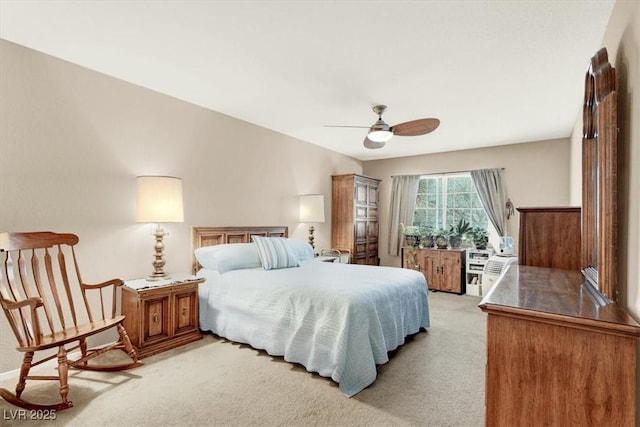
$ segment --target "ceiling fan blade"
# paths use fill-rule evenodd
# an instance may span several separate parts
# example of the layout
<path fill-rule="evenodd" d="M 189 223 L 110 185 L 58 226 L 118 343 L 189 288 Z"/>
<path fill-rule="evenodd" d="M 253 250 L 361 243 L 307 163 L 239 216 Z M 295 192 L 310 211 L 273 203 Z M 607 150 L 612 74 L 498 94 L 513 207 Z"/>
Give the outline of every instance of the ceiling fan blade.
<path fill-rule="evenodd" d="M 429 133 L 433 131 L 438 127 L 440 123 L 439 119 L 433 118 L 425 118 L 402 123 L 394 126 L 391 128 L 394 135 L 407 136 L 414 136 L 423 135 Z"/>
<path fill-rule="evenodd" d="M 367 137 L 365 137 L 363 145 L 367 148 L 370 149 L 378 149 L 384 147 L 385 143 L 384 141 L 380 142 L 376 142 L 371 140 Z"/>
<path fill-rule="evenodd" d="M 322 127 L 332 127 L 349 128 L 370 128 L 370 126 L 359 126 L 341 125 L 325 125 Z"/>

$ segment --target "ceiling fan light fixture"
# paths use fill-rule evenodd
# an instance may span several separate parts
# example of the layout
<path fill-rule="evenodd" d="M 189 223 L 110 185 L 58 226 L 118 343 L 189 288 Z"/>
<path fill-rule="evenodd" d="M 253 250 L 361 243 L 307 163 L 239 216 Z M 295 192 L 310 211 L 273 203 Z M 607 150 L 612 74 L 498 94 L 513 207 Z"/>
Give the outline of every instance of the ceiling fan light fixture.
<path fill-rule="evenodd" d="M 364 142 L 364 146 L 369 149 L 377 149 L 381 148 L 385 146 L 385 142 L 375 142 L 367 138 L 365 138 Z"/>
<path fill-rule="evenodd" d="M 378 115 L 378 119 L 372 126 L 368 127 L 369 131 L 362 144 L 369 149 L 378 149 L 384 147 L 386 143 L 395 135 L 402 136 L 415 136 L 424 135 L 433 131 L 439 126 L 440 120 L 436 118 L 423 118 L 401 123 L 390 127 L 382 118 L 382 114 L 386 111 L 387 107 L 384 105 L 375 105 L 372 109 Z M 364 126 L 335 126 L 338 127 L 366 127 Z"/>
<path fill-rule="evenodd" d="M 368 134 L 368 139 L 375 142 L 385 142 L 389 140 L 393 135 L 392 131 L 386 130 L 371 130 Z"/>

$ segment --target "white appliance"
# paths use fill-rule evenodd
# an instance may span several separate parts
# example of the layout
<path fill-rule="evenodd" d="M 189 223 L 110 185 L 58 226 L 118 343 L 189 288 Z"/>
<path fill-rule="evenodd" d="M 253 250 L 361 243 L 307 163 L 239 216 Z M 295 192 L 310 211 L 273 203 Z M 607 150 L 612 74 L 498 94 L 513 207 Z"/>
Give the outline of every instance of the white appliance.
<path fill-rule="evenodd" d="M 509 255 L 495 255 L 489 258 L 484 267 L 482 278 L 482 284 L 481 288 L 482 296 L 486 295 L 493 286 L 500 275 L 509 265 L 517 263 L 518 257 L 514 254 Z"/>
<path fill-rule="evenodd" d="M 499 254 L 504 255 L 513 255 L 514 251 L 513 244 L 513 238 L 508 236 L 502 236 L 501 238 L 500 236 L 499 250 Z"/>

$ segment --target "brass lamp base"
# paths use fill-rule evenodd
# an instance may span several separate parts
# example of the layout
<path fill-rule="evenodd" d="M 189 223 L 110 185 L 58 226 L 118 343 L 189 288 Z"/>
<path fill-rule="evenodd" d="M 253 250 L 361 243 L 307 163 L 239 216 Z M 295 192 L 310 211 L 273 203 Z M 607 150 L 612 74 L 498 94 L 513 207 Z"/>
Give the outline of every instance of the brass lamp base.
<path fill-rule="evenodd" d="M 161 280 L 168 279 L 171 277 L 166 273 L 157 274 L 154 272 L 144 279 L 147 281 L 157 281 Z"/>
<path fill-rule="evenodd" d="M 314 250 L 315 249 L 314 242 L 314 227 L 313 225 L 309 225 L 308 230 L 309 231 L 308 242 L 311 246 Z"/>
<path fill-rule="evenodd" d="M 154 248 L 155 249 L 154 260 L 152 263 L 154 270 L 146 279 L 148 281 L 155 281 L 165 279 L 169 277 L 167 273 L 164 272 L 165 259 L 163 253 L 164 248 L 163 237 L 168 234 L 160 224 L 158 224 L 154 234 L 156 241 Z"/>

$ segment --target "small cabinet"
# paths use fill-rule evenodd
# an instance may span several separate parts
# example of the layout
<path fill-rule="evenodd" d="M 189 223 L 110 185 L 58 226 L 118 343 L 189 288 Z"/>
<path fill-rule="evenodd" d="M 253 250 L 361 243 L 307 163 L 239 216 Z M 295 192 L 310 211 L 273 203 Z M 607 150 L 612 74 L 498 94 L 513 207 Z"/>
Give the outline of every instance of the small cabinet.
<path fill-rule="evenodd" d="M 493 249 L 468 249 L 466 257 L 466 292 L 468 295 L 481 296 L 481 285 L 485 266 L 491 256 L 492 256 L 496 253 Z"/>
<path fill-rule="evenodd" d="M 150 281 L 152 287 L 140 287 L 140 280 L 126 281 L 123 288 L 122 301 L 122 312 L 126 316 L 124 324 L 130 339 L 137 351 L 139 357 L 145 357 L 203 338 L 199 331 L 198 316 L 198 286 L 204 279 L 194 277 L 188 280 L 155 286 Z"/>
<path fill-rule="evenodd" d="M 428 289 L 436 291 L 441 291 L 461 294 L 465 293 L 465 270 L 466 250 L 462 249 L 424 249 L 402 248 L 402 261 L 403 267 L 417 269 L 423 273 L 427 281 Z M 413 258 L 415 265 L 408 265 L 408 261 Z M 412 251 L 412 257 L 406 256 L 406 251 Z"/>

